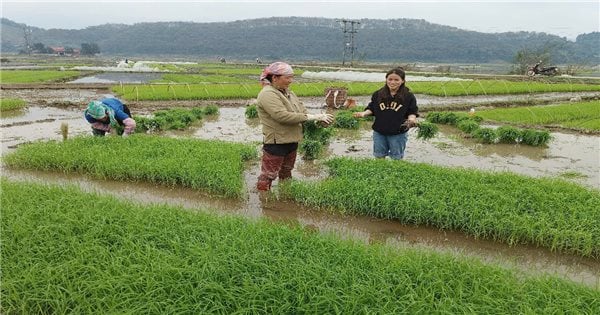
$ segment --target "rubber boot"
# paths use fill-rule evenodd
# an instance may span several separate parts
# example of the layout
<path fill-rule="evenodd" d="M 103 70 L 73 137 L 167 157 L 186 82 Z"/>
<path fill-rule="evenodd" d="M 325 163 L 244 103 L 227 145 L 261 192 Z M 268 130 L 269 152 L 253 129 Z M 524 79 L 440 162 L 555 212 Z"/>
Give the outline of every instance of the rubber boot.
<path fill-rule="evenodd" d="M 265 191 L 270 190 L 272 181 L 277 178 L 279 172 L 285 157 L 273 155 L 263 150 L 261 161 L 261 173 L 258 178 L 257 187 L 258 190 Z"/>
<path fill-rule="evenodd" d="M 284 157 L 283 162 L 281 166 L 281 168 L 278 174 L 279 180 L 283 180 L 290 179 L 292 176 L 292 171 L 294 167 L 297 154 L 297 150 L 295 150 Z"/>

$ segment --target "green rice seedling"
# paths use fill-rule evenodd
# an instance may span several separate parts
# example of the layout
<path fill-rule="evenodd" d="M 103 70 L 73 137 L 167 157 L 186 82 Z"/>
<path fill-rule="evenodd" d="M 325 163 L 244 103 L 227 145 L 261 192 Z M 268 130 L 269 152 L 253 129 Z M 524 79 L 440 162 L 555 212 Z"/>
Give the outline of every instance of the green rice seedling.
<path fill-rule="evenodd" d="M 245 114 L 246 118 L 252 119 L 254 118 L 258 118 L 257 104 L 252 104 L 248 106 L 247 106 L 245 110 Z"/>
<path fill-rule="evenodd" d="M 568 121 L 561 122 L 561 126 L 567 128 L 578 130 L 588 133 L 598 133 L 600 130 L 600 118 L 584 118 L 582 119 L 576 119 Z"/>
<path fill-rule="evenodd" d="M 157 131 L 166 130 L 167 123 L 164 119 L 160 119 L 155 117 L 134 116 L 136 123 L 136 128 L 135 133 L 142 133 L 153 132 Z"/>
<path fill-rule="evenodd" d="M 451 112 L 428 112 L 426 118 L 427 116 L 427 120 L 433 123 L 444 124 L 454 124 L 459 116 L 455 113 Z"/>
<path fill-rule="evenodd" d="M 315 140 L 319 142 L 324 145 L 328 144 L 332 135 L 333 137 L 334 129 L 331 127 L 325 127 L 319 122 L 311 121 L 307 121 L 303 123 L 303 138 L 306 139 Z"/>
<path fill-rule="evenodd" d="M 330 234 L 311 233 L 299 226 L 280 225 L 266 220 L 251 220 L 230 216 L 219 216 L 203 211 L 187 211 L 181 208 L 162 205 L 143 206 L 96 194 L 84 193 L 73 187 L 61 187 L 1 180 L 2 214 L 0 240 L 2 247 L 2 312 L 6 314 L 154 314 L 158 313 L 229 314 L 400 314 L 466 313 L 485 314 L 544 314 L 550 311 L 563 314 L 598 314 L 600 295 L 598 290 L 549 276 L 536 277 L 456 255 L 431 253 L 424 250 L 394 248 L 345 240 Z M 377 195 L 371 193 L 363 202 Z M 352 195 L 361 191 L 348 191 Z"/>
<path fill-rule="evenodd" d="M 569 103 L 553 105 L 545 105 L 524 107 L 483 110 L 477 113 L 487 120 L 506 123 L 514 123 L 524 125 L 555 125 L 560 127 L 580 129 L 587 131 L 600 131 L 600 110 L 598 110 L 599 105 L 597 101 L 591 101 L 587 102 Z"/>
<path fill-rule="evenodd" d="M 439 123 L 443 124 L 456 125 L 456 121 L 460 118 L 459 117 L 456 113 L 452 112 L 442 112 L 440 116 L 440 119 Z"/>
<path fill-rule="evenodd" d="M 205 114 L 206 110 L 200 107 L 195 107 L 190 110 L 190 112 L 198 119 L 202 119 L 202 118 Z M 218 108 L 217 111 L 218 113 Z"/>
<path fill-rule="evenodd" d="M 148 100 L 171 100 L 176 95 L 178 99 L 213 99 L 254 98 L 260 91 L 260 87 L 256 84 L 243 82 L 222 84 L 213 83 L 193 84 L 175 84 L 170 86 L 169 90 L 156 89 L 151 85 L 132 85 L 130 89 L 123 90 L 120 86 L 112 86 L 111 90 L 125 99 Z M 493 80 L 482 80 L 481 84 L 471 85 L 469 89 L 465 89 L 459 82 L 411 82 L 410 87 L 414 93 L 448 96 L 494 94 L 512 94 L 542 92 L 551 92 L 600 91 L 600 86 L 591 84 L 554 84 L 523 82 L 513 82 Z M 348 96 L 372 95 L 372 91 L 381 88 L 381 83 L 371 82 L 310 82 L 308 83 L 295 83 L 292 89 L 297 95 L 302 97 L 317 96 L 322 97 L 325 88 L 333 86 L 348 88 Z"/>
<path fill-rule="evenodd" d="M 44 70 L 4 70 L 0 72 L 0 83 L 6 84 L 9 83 L 36 83 L 57 81 L 75 78 L 81 74 L 77 71 L 66 71 Z"/>
<path fill-rule="evenodd" d="M 338 128 L 351 129 L 358 129 L 360 125 L 359 122 L 358 118 L 353 117 L 353 112 L 348 110 L 340 110 L 342 111 L 338 111 L 335 115 L 334 127 Z"/>
<path fill-rule="evenodd" d="M 521 135 L 521 142 L 533 146 L 545 146 L 551 140 L 551 136 L 549 132 L 544 130 L 524 129 Z"/>
<path fill-rule="evenodd" d="M 480 126 L 478 122 L 474 120 L 470 119 L 464 119 L 466 120 L 462 120 L 457 124 L 457 128 L 463 132 L 470 135 L 471 134 L 475 131 L 480 128 Z"/>
<path fill-rule="evenodd" d="M 476 139 L 477 139 L 483 143 L 491 144 L 496 143 L 498 137 L 495 129 L 491 128 L 479 128 L 475 130 L 474 130 L 472 134 L 471 135 Z"/>
<path fill-rule="evenodd" d="M 212 83 L 232 83 L 251 82 L 255 82 L 256 79 L 247 78 L 231 76 L 217 75 L 208 75 L 186 74 L 164 74 L 161 79 L 152 81 L 155 83 L 187 83 L 191 84 Z"/>
<path fill-rule="evenodd" d="M 303 158 L 306 160 L 314 160 L 318 158 L 321 153 L 323 148 L 323 145 L 320 141 L 316 140 L 309 139 L 305 139 L 301 142 L 300 147 L 300 152 L 303 153 Z"/>
<path fill-rule="evenodd" d="M 432 138 L 436 136 L 439 130 L 437 126 L 437 125 L 434 124 L 426 121 L 423 121 L 418 123 L 418 129 L 417 138 L 427 140 Z"/>
<path fill-rule="evenodd" d="M 303 140 L 300 146 L 300 151 L 303 155 L 304 159 L 309 160 L 313 160 L 319 157 L 323 150 L 323 146 L 327 145 L 329 141 L 333 134 L 334 130 L 332 127 L 323 127 L 320 123 L 313 121 L 307 121 L 303 123 Z"/>
<path fill-rule="evenodd" d="M 4 99 L 0 98 L 0 113 L 3 112 L 8 111 L 12 111 L 24 108 L 26 106 L 26 102 L 24 100 L 20 99 Z"/>
<path fill-rule="evenodd" d="M 136 123 L 136 131 L 141 133 L 168 130 L 179 130 L 184 129 L 193 123 L 201 119 L 209 107 L 203 108 L 199 107 L 197 108 L 188 109 L 182 108 L 176 108 L 165 110 L 160 110 L 155 112 L 153 117 L 134 116 Z M 215 109 L 212 108 L 209 111 L 214 113 Z M 218 113 L 218 106 L 216 109 Z"/>
<path fill-rule="evenodd" d="M 60 142 L 53 141 L 32 143 L 20 146 L 13 152 L 2 159 L 7 167 L 54 171 L 67 173 L 76 172 L 99 178 L 108 178 L 116 180 L 146 181 L 169 185 L 179 185 L 196 189 L 202 189 L 229 197 L 238 197 L 242 195 L 243 181 L 242 174 L 245 160 L 255 158 L 257 154 L 255 145 L 182 138 L 168 138 L 138 134 L 134 134 L 126 138 L 118 137 L 78 137 Z"/>
<path fill-rule="evenodd" d="M 329 169 L 330 177 L 321 181 L 293 181 L 285 194 L 297 201 L 309 206 L 339 211 L 345 213 L 397 220 L 407 224 L 430 225 L 445 229 L 458 229 L 476 237 L 501 241 L 509 244 L 526 243 L 589 257 L 600 258 L 600 228 L 597 209 L 600 209 L 600 191 L 557 179 L 533 178 L 505 172 L 486 172 L 470 169 L 452 168 L 390 160 L 335 158 L 325 162 Z M 398 193 L 397 187 L 402 187 L 402 194 Z"/>
<path fill-rule="evenodd" d="M 219 113 L 219 108 L 217 105 L 211 104 L 212 105 L 207 105 L 204 109 L 204 114 L 208 116 L 218 115 Z"/>
<path fill-rule="evenodd" d="M 496 131 L 496 132 L 498 136 L 498 141 L 502 143 L 506 143 L 513 144 L 521 141 L 522 132 L 518 129 L 514 127 L 510 126 L 500 126 Z"/>
<path fill-rule="evenodd" d="M 427 112 L 426 116 L 425 117 L 429 122 L 436 123 L 440 123 L 441 119 L 442 112 L 433 111 L 431 112 Z"/>
<path fill-rule="evenodd" d="M 458 126 L 459 123 L 466 120 L 470 120 L 480 123 L 484 120 L 483 119 L 481 116 L 468 114 L 463 112 L 455 112 L 454 114 L 456 118 L 454 120 L 453 126 L 454 125 Z"/>

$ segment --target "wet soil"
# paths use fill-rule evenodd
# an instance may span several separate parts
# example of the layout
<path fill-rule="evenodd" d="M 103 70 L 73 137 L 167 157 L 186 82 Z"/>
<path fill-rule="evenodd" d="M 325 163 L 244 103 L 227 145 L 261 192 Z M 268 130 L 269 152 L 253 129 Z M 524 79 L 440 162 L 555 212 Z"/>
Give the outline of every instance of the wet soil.
<path fill-rule="evenodd" d="M 252 188 L 259 171 L 258 161 L 248 165 L 245 176 L 248 189 L 244 200 L 219 199 L 198 191 L 181 188 L 167 188 L 150 184 L 107 181 L 101 181 L 78 175 L 69 176 L 53 173 L 31 172 L 4 169 L 2 174 L 14 179 L 66 184 L 73 183 L 89 191 L 96 191 L 142 202 L 177 204 L 191 209 L 208 208 L 215 209 L 217 213 L 242 215 L 254 218 L 264 217 L 293 224 L 299 224 L 309 229 L 325 233 L 335 233 L 342 237 L 356 239 L 366 243 L 384 243 L 392 246 L 429 248 L 438 251 L 478 257 L 483 260 L 518 268 L 529 274 L 548 273 L 598 288 L 600 284 L 600 260 L 560 254 L 529 246 L 513 246 L 470 238 L 459 232 L 403 225 L 398 222 L 359 217 L 328 214 L 301 207 L 293 203 L 278 201 L 272 196 L 261 196 Z M 550 176 L 563 178 L 594 189 L 600 189 L 600 136 L 560 132 L 552 132 L 553 140 L 544 148 L 506 144 L 492 145 L 480 144 L 471 139 L 466 139 L 454 128 L 441 126 L 440 135 L 428 141 L 417 140 L 415 131 L 410 131 L 406 160 L 446 166 L 474 168 L 490 171 L 508 171 L 535 177 Z M 63 122 L 69 124 L 69 137 L 90 133 L 90 127 L 84 119 L 82 111 L 86 103 L 107 93 L 107 89 L 16 89 L 2 90 L 3 97 L 19 97 L 27 101 L 29 107 L 19 111 L 2 113 L 0 126 L 3 155 L 23 143 L 40 140 L 62 140 L 60 127 Z M 215 104 L 220 105 L 220 114 L 216 117 L 206 117 L 201 124 L 187 130 L 165 132 L 166 136 L 189 136 L 197 138 L 253 143 L 259 144 L 262 139 L 258 119 L 245 119 L 245 105 L 252 104 L 253 100 L 130 102 L 133 113 L 148 114 L 157 109 Z M 364 123 L 359 130 L 338 130 L 324 157 L 343 156 L 371 158 L 372 150 L 370 123 Z M 305 161 L 298 158 L 294 175 L 298 178 L 323 178 L 327 173 L 319 161 Z M 436 106 L 461 103 L 467 99 L 479 104 L 486 104 L 490 97 L 454 98 L 421 97 L 419 102 Z M 323 98 L 304 98 L 304 102 L 312 113 L 325 111 Z M 549 98 L 572 98 L 572 94 L 543 96 Z M 359 104 L 368 102 L 368 97 L 358 98 Z M 510 98 L 499 98 L 503 102 L 510 102 Z"/>

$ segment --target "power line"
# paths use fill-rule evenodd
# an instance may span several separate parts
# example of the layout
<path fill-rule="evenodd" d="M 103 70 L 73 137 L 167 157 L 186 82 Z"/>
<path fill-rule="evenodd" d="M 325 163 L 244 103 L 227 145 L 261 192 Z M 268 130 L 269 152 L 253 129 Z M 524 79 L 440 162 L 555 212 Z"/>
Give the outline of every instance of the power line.
<path fill-rule="evenodd" d="M 335 21 L 343 23 L 344 42 L 344 46 L 343 57 L 342 65 L 345 65 L 347 55 L 349 54 L 351 56 L 350 61 L 351 59 L 351 66 L 354 66 L 354 56 L 356 49 L 355 45 L 354 36 L 357 32 L 357 30 L 354 26 L 361 23 L 355 20 L 349 20 L 344 19 Z"/>
<path fill-rule="evenodd" d="M 28 55 L 31 55 L 32 49 L 31 36 L 32 38 L 32 30 L 31 28 L 24 26 L 26 27 L 23 27 L 25 46 L 25 50 Z"/>

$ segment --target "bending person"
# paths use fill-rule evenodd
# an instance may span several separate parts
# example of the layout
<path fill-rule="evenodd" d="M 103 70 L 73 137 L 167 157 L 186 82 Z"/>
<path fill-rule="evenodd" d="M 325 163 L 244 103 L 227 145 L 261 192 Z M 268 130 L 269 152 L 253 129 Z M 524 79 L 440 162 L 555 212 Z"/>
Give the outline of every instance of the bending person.
<path fill-rule="evenodd" d="M 116 128 L 120 126 L 124 127 L 123 136 L 126 137 L 134 132 L 136 125 L 135 120 L 131 118 L 131 114 L 127 106 L 125 105 L 119 100 L 115 98 L 105 98 L 100 101 L 93 101 L 89 103 L 84 115 L 86 120 L 91 124 L 93 134 L 96 136 L 104 136 L 106 132 L 110 132 L 111 128 Z"/>

